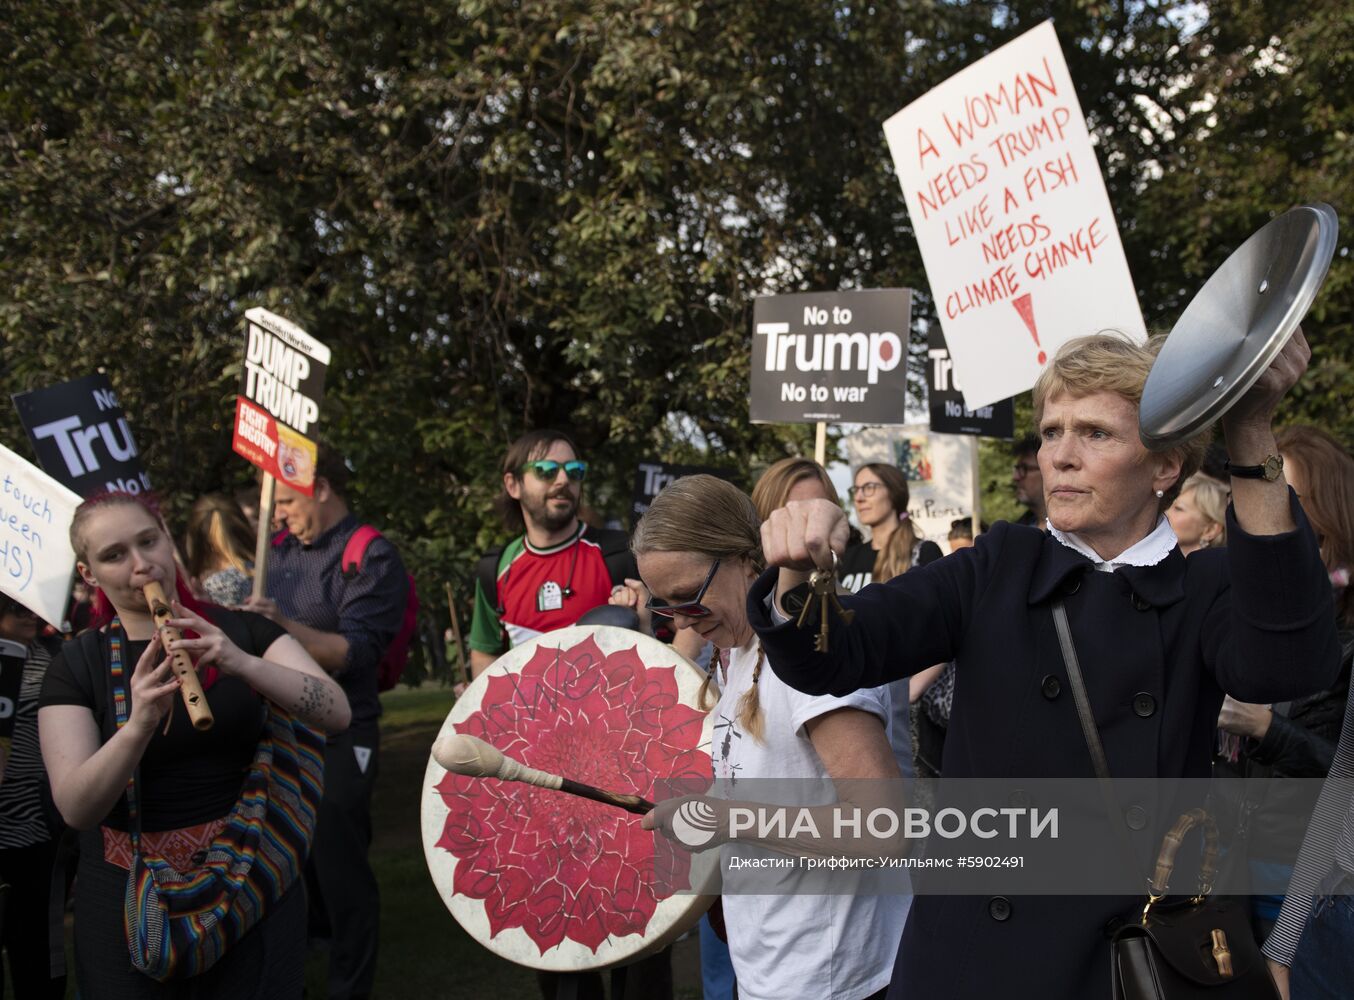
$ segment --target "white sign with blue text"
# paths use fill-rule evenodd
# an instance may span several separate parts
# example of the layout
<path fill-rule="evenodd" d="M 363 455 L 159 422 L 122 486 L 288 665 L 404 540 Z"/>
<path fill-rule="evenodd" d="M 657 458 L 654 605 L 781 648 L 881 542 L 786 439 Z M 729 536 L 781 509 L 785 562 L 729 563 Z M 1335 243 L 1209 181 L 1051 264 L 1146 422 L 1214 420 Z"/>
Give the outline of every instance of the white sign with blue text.
<path fill-rule="evenodd" d="M 69 541 L 69 528 L 76 508 L 81 502 L 80 496 L 0 444 L 0 591 L 20 602 L 46 621 L 59 627 L 63 622 L 71 593 L 72 576 L 76 559 Z"/>

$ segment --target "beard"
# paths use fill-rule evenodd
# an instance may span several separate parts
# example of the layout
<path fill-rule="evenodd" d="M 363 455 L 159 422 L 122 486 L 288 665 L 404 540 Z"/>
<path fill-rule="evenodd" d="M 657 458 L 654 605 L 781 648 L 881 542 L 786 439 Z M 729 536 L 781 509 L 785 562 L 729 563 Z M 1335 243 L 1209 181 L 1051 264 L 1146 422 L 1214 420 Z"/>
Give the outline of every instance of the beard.
<path fill-rule="evenodd" d="M 521 500 L 524 515 L 529 521 L 550 532 L 558 531 L 571 523 L 576 517 L 579 500 L 566 488 L 553 491 L 539 498 L 523 496 Z M 568 500 L 567 506 L 562 508 L 553 508 L 549 502 L 554 499 Z"/>

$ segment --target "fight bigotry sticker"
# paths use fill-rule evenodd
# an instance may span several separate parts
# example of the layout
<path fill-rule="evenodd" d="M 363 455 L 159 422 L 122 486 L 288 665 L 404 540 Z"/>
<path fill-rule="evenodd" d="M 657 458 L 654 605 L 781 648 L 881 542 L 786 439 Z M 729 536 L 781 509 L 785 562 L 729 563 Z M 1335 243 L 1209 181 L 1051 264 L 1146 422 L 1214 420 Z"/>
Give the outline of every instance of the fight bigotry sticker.
<path fill-rule="evenodd" d="M 234 451 L 279 481 L 309 496 L 313 489 L 316 459 L 316 446 L 314 442 L 280 424 L 267 413 L 240 396 L 237 400 L 232 446 Z"/>

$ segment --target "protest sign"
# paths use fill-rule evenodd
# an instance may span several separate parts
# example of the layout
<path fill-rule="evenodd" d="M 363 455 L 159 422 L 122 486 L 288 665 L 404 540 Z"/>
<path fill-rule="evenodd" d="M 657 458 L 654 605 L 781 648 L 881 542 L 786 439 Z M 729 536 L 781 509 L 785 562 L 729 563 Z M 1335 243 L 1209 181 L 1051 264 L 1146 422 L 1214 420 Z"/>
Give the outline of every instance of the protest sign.
<path fill-rule="evenodd" d="M 866 428 L 847 436 L 845 442 L 848 463 L 854 470 L 867 463 L 885 463 L 897 466 L 909 481 L 909 517 L 922 536 L 937 543 L 943 551 L 949 552 L 948 535 L 953 521 L 972 518 L 973 511 L 973 483 L 971 449 L 976 442 L 961 436 L 930 433 L 925 425 L 907 425 L 902 427 Z"/>
<path fill-rule="evenodd" d="M 945 81 L 889 119 L 883 126 L 921 251 L 935 305 L 969 409 L 977 409 L 1030 388 L 1048 359 L 1070 338 L 1111 328 L 1140 341 L 1146 332 L 1107 193 L 1076 93 L 1051 22 L 1045 22 Z"/>
<path fill-rule="evenodd" d="M 313 429 L 318 420 L 325 374 L 331 359 L 330 349 L 287 320 L 259 307 L 246 311 L 245 359 L 241 390 L 237 400 L 232 446 L 234 451 L 271 476 L 305 494 L 312 494 L 316 457 Z"/>
<path fill-rule="evenodd" d="M 637 467 L 632 493 L 631 522 L 633 526 L 647 510 L 652 501 L 662 489 L 675 479 L 688 475 L 707 474 L 726 479 L 730 478 L 727 472 L 711 467 L 692 465 L 670 464 L 655 460 L 640 462 Z"/>
<path fill-rule="evenodd" d="M 955 378 L 949 351 L 940 328 L 933 325 L 928 334 L 927 382 L 931 432 L 937 433 L 1012 438 L 1014 429 L 1014 409 L 1012 400 L 1007 399 L 973 410 L 965 406 L 961 389 Z"/>
<path fill-rule="evenodd" d="M 904 420 L 907 377 L 906 359 L 911 310 L 911 291 L 904 288 L 834 293 L 808 293 L 760 297 L 755 300 L 751 371 L 750 409 L 752 422 L 844 422 L 893 425 Z"/>
<path fill-rule="evenodd" d="M 4 446 L 0 446 L 0 591 L 20 602 L 51 624 L 61 626 L 71 594 L 71 581 L 76 559 L 69 541 L 70 524 L 81 497 Z"/>
<path fill-rule="evenodd" d="M 40 466 L 53 478 L 82 497 L 113 491 L 139 494 L 151 488 L 128 423 L 105 374 L 95 374 L 80 379 L 11 396 L 21 421 L 31 440 Z"/>

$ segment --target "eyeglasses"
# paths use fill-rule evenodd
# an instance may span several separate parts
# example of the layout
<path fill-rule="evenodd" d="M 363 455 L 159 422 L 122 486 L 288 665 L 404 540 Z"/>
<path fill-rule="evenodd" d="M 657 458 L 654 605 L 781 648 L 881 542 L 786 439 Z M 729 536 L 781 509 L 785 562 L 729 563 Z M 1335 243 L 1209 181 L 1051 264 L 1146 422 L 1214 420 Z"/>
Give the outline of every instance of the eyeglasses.
<path fill-rule="evenodd" d="M 1029 474 L 1039 472 L 1039 466 L 1035 464 L 1016 463 L 1013 467 L 1013 477 L 1019 479 Z"/>
<path fill-rule="evenodd" d="M 519 474 L 525 474 L 529 469 L 537 479 L 549 482 L 555 480 L 561 467 L 569 480 L 577 482 L 585 478 L 588 466 L 585 461 L 575 460 L 565 462 L 544 459 L 527 462 L 519 468 Z"/>
<path fill-rule="evenodd" d="M 876 481 L 872 481 L 858 485 L 854 485 L 847 490 L 848 497 L 853 500 L 859 495 L 867 498 L 871 496 L 879 489 L 883 487 L 883 483 Z"/>
<path fill-rule="evenodd" d="M 703 618 L 713 613 L 701 603 L 720 565 L 720 559 L 715 559 L 705 580 L 692 601 L 676 605 L 670 605 L 652 596 L 646 601 L 646 608 L 653 614 L 670 619 L 679 614 L 688 618 Z"/>

